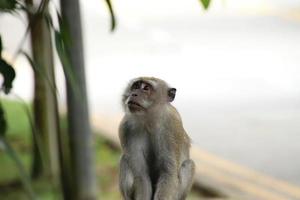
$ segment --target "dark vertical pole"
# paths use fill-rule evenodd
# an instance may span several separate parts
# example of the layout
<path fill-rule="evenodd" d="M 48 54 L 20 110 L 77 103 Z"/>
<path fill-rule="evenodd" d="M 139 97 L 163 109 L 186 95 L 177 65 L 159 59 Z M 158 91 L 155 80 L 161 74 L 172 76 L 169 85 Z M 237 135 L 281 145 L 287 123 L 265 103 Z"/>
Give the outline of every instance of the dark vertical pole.
<path fill-rule="evenodd" d="M 89 118 L 87 94 L 86 89 L 86 84 L 84 66 L 83 44 L 82 37 L 81 22 L 79 2 L 78 0 L 61 0 L 61 9 L 63 22 L 68 34 L 69 42 L 66 42 L 66 49 L 69 56 L 70 63 L 76 83 L 75 86 L 67 81 L 67 93 L 68 121 L 72 163 L 74 183 L 73 190 L 74 194 L 74 200 L 92 200 L 96 199 L 96 180 L 92 153 L 91 140 L 91 130 Z"/>

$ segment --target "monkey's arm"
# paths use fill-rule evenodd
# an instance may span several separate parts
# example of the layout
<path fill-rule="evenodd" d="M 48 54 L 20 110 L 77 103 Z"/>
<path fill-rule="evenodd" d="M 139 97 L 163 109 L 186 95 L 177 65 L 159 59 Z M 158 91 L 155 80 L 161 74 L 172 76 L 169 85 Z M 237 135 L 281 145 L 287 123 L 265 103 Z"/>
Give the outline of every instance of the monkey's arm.
<path fill-rule="evenodd" d="M 142 134 L 136 134 L 136 132 L 131 130 L 130 126 L 126 123 L 122 123 L 120 127 L 120 139 L 122 144 L 123 152 L 120 165 L 121 166 L 120 171 L 120 188 L 124 198 L 126 199 L 145 200 L 150 200 L 152 195 L 152 188 L 150 178 L 147 172 L 147 166 L 144 154 L 144 150 L 145 144 L 143 144 L 145 140 L 143 139 Z"/>
<path fill-rule="evenodd" d="M 152 188 L 149 176 L 147 175 L 148 174 L 141 169 L 145 169 L 146 167 L 140 159 L 141 158 L 136 158 L 132 160 L 131 156 L 125 155 L 123 155 L 121 159 L 120 168 L 120 189 L 122 194 L 125 199 L 126 200 L 133 200 L 131 199 L 140 200 L 151 200 L 152 192 Z M 139 166 L 138 166 L 134 163 L 138 163 L 141 165 Z"/>
<path fill-rule="evenodd" d="M 165 157 L 162 162 L 160 166 L 160 174 L 156 188 L 156 190 L 154 196 L 154 200 L 172 200 L 176 199 L 178 195 L 177 190 L 178 192 L 178 183 L 179 185 L 178 172 L 177 165 L 174 154 L 173 157 L 171 152 L 167 153 L 167 154 L 171 155 L 171 156 Z"/>
<path fill-rule="evenodd" d="M 160 174 L 157 185 L 154 197 L 154 200 L 177 200 L 179 196 L 180 186 L 179 177 L 179 173 L 182 160 L 189 158 L 189 147 L 188 140 L 184 137 L 186 134 L 183 128 L 180 116 L 174 107 L 170 106 L 169 112 L 169 118 L 165 121 L 164 125 L 165 125 L 164 129 L 161 129 L 159 134 L 156 134 L 156 140 L 158 143 L 157 149 L 159 149 L 159 162 Z"/>

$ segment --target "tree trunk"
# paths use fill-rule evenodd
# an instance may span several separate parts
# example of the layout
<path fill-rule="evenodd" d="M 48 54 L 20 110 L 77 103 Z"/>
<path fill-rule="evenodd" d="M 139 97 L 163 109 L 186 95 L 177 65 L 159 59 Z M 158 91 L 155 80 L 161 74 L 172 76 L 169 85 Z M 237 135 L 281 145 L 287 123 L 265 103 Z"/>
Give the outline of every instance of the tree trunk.
<path fill-rule="evenodd" d="M 34 137 L 34 156 L 32 170 L 33 177 L 48 176 L 58 181 L 59 169 L 58 144 L 57 139 L 59 132 L 59 119 L 56 92 L 53 56 L 53 50 L 51 36 L 51 31 L 44 18 L 40 16 L 36 17 L 29 14 L 28 17 L 29 19 L 31 35 L 31 41 L 33 60 L 35 64 L 34 68 L 34 100 L 33 104 L 34 116 L 34 124 L 37 131 Z M 26 0 L 27 5 L 33 5 L 32 0 Z M 45 11 L 47 13 L 47 7 Z"/>
<path fill-rule="evenodd" d="M 68 129 L 72 161 L 74 186 L 73 187 L 74 200 L 92 200 L 96 199 L 97 188 L 96 187 L 96 181 L 92 151 L 91 140 L 91 130 L 89 118 L 88 105 L 85 76 L 84 65 L 83 47 L 81 27 L 81 21 L 79 4 L 78 0 L 61 0 L 61 9 L 64 28 L 67 30 L 69 42 L 66 42 L 66 49 L 76 84 L 74 85 L 67 81 L 67 90 L 68 124 Z"/>

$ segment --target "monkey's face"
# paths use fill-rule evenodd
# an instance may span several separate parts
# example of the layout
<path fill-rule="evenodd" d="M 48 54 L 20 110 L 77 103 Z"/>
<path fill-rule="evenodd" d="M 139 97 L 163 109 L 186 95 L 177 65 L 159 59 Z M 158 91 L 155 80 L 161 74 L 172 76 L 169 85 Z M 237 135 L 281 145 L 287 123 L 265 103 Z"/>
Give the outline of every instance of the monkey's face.
<path fill-rule="evenodd" d="M 144 113 L 174 100 L 175 96 L 176 90 L 175 88 L 169 88 L 165 82 L 159 79 L 153 78 L 149 78 L 145 77 L 143 78 L 139 78 L 134 80 L 127 88 L 123 97 L 123 105 L 126 111 L 137 114 Z"/>
<path fill-rule="evenodd" d="M 125 104 L 128 109 L 131 113 L 142 112 L 144 112 L 149 109 L 149 108 L 153 103 L 154 99 L 151 98 L 153 97 L 155 92 L 153 86 L 150 84 L 146 82 L 142 81 L 137 81 L 133 83 L 129 89 L 129 91 L 126 96 Z"/>

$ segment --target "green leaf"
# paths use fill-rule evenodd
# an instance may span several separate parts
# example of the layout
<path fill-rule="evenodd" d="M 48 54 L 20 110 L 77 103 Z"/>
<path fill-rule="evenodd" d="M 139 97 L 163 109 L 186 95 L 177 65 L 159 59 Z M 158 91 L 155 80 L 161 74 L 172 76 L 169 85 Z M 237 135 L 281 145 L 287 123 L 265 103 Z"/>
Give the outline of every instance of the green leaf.
<path fill-rule="evenodd" d="M 200 0 L 202 4 L 205 9 L 209 9 L 208 8 L 210 4 L 211 0 Z"/>
<path fill-rule="evenodd" d="M 59 30 L 55 30 L 56 33 L 59 33 L 59 37 L 54 39 L 59 39 L 62 45 L 64 46 L 62 46 L 63 48 L 63 52 L 64 50 L 66 55 L 66 47 L 71 45 L 70 31 L 69 31 L 68 27 L 64 22 L 62 17 L 58 11 L 57 9 L 57 14 L 59 25 Z"/>
<path fill-rule="evenodd" d="M 105 0 L 106 4 L 108 7 L 111 19 L 111 31 L 114 31 L 116 27 L 116 18 L 114 13 L 114 9 L 113 8 L 110 0 Z"/>
<path fill-rule="evenodd" d="M 26 171 L 19 158 L 17 154 L 12 147 L 8 142 L 5 136 L 6 128 L 7 130 L 7 125 L 5 117 L 5 115 L 1 102 L 0 103 L 0 149 L 1 149 L 6 152 L 8 156 L 12 159 L 16 166 L 18 170 L 21 180 L 22 183 L 27 194 L 29 198 L 30 199 L 35 200 L 36 198 L 35 194 L 34 194 L 29 176 L 26 173 Z"/>
<path fill-rule="evenodd" d="M 67 50 L 72 44 L 71 45 L 71 40 L 70 33 L 68 27 L 64 22 L 60 14 L 57 9 L 56 11 L 59 23 L 59 30 L 54 29 L 54 36 L 56 51 L 61 62 L 65 76 L 68 82 L 71 86 L 75 93 L 79 96 L 80 96 L 81 91 L 80 93 L 78 82 L 74 72 L 72 68 L 70 59 Z"/>
<path fill-rule="evenodd" d="M 0 37 L 0 57 L 1 59 L 2 51 L 3 49 L 1 35 Z"/>
<path fill-rule="evenodd" d="M 32 135 L 34 140 L 36 140 L 37 148 L 38 148 L 38 152 L 40 155 L 40 156 L 42 163 L 43 167 L 45 167 L 47 162 L 46 161 L 46 152 L 43 151 L 43 144 L 41 136 L 41 134 L 38 129 L 35 125 L 31 110 L 30 109 L 28 105 L 23 98 L 16 94 L 14 94 L 14 97 L 18 100 L 19 100 L 26 115 L 29 121 L 30 126 Z"/>
<path fill-rule="evenodd" d="M 39 67 L 37 65 L 33 60 L 25 51 L 21 51 L 21 52 L 26 58 L 33 69 L 35 71 L 39 71 Z"/>
<path fill-rule="evenodd" d="M 39 67 L 34 61 L 26 52 L 22 51 L 20 52 L 26 57 L 32 68 L 35 72 L 36 73 L 40 76 L 44 78 L 49 86 L 50 86 L 51 90 L 55 95 L 57 91 L 57 87 L 56 89 L 54 82 L 53 84 L 52 82 L 47 75 L 44 69 L 43 71 L 43 68 Z"/>
<path fill-rule="evenodd" d="M 16 10 L 17 9 L 18 1 L 16 0 L 0 0 L 0 12 L 12 12 Z"/>
<path fill-rule="evenodd" d="M 79 95 L 79 88 L 77 84 L 78 83 L 72 68 L 71 65 L 66 49 L 66 43 L 68 39 L 66 37 L 66 35 L 64 38 L 64 34 L 56 30 L 55 30 L 54 34 L 55 40 L 55 45 L 58 56 L 62 64 L 63 69 L 67 80 L 70 84 L 76 93 Z"/>
<path fill-rule="evenodd" d="M 0 102 L 0 137 L 4 137 L 5 136 L 6 128 L 7 130 L 7 125 L 5 117 L 3 108 Z"/>
<path fill-rule="evenodd" d="M 10 65 L 4 60 L 1 57 L 0 60 L 0 74 L 2 74 L 4 78 L 4 80 L 2 84 L 2 88 L 4 89 L 5 94 L 8 94 L 10 91 L 12 87 L 12 83 L 16 75 L 15 72 L 14 68 Z"/>
<path fill-rule="evenodd" d="M 53 22 L 52 17 L 48 12 L 44 14 L 44 17 L 47 24 L 50 28 L 54 29 L 54 25 Z"/>
<path fill-rule="evenodd" d="M 8 142 L 6 139 L 6 138 L 0 136 L 0 144 L 2 149 L 4 149 L 4 150 L 10 158 L 11 158 L 15 165 L 18 170 L 20 177 L 22 183 L 27 195 L 31 200 L 35 200 L 37 199 L 32 187 L 32 185 L 30 179 L 30 178 L 26 172 L 26 171 L 20 159 L 17 154 L 13 148 Z"/>
<path fill-rule="evenodd" d="M 4 151 L 5 149 L 5 145 L 2 139 L 1 138 L 0 136 L 0 150 Z"/>

